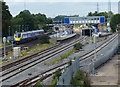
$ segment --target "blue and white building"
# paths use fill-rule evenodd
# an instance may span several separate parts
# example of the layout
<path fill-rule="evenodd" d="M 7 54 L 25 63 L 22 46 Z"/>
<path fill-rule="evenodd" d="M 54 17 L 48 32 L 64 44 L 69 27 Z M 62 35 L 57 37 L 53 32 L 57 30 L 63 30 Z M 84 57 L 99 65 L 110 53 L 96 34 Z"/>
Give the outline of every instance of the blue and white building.
<path fill-rule="evenodd" d="M 96 24 L 101 23 L 105 23 L 105 17 L 103 16 L 89 16 L 87 17 L 68 17 L 64 18 L 64 24 L 92 24 L 92 23 Z"/>

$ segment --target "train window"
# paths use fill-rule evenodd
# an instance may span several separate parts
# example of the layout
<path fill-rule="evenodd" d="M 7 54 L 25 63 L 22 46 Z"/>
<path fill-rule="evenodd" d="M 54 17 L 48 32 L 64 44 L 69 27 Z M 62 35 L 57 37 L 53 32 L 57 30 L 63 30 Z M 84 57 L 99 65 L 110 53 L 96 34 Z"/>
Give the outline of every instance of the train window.
<path fill-rule="evenodd" d="M 21 34 L 16 34 L 15 38 L 16 37 L 17 38 L 21 37 Z"/>
<path fill-rule="evenodd" d="M 31 37 L 31 33 L 30 34 L 29 32 L 28 37 Z"/>
<path fill-rule="evenodd" d="M 23 34 L 23 38 L 27 38 L 27 34 Z"/>

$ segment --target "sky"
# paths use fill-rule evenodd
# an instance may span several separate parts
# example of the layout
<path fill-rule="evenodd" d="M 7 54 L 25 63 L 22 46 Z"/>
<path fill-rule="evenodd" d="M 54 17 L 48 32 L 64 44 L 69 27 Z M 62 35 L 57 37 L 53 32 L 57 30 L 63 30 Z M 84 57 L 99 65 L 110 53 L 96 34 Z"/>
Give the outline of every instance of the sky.
<path fill-rule="evenodd" d="M 93 12 L 97 10 L 97 1 L 99 5 L 99 11 L 101 12 L 108 11 L 108 0 L 4 0 L 7 4 L 9 7 L 9 9 L 12 15 L 15 16 L 19 14 L 21 10 L 22 11 L 26 9 L 28 10 L 33 14 L 42 13 L 46 15 L 48 17 L 52 17 L 52 18 L 58 15 L 76 15 L 85 16 L 89 13 L 87 12 Z M 112 3 L 113 0 L 111 0 L 111 5 L 112 9 L 113 12 L 116 13 L 118 12 L 118 3 L 116 3 L 120 0 L 114 0 L 114 3 L 113 1 Z"/>
<path fill-rule="evenodd" d="M 116 2 L 120 1 L 120 0 L 5 0 L 3 1 L 10 2 L 25 2 L 23 1 L 32 2 L 106 2 L 110 1 L 113 2 L 111 1 Z"/>

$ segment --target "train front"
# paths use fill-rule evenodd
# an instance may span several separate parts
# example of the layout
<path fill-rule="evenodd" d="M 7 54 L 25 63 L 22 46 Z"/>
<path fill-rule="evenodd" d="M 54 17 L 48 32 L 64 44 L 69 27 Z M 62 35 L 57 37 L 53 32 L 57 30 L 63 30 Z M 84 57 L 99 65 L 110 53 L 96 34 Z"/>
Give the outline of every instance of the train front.
<path fill-rule="evenodd" d="M 22 37 L 21 33 L 18 33 L 14 34 L 14 41 L 17 45 L 18 44 L 21 42 Z"/>

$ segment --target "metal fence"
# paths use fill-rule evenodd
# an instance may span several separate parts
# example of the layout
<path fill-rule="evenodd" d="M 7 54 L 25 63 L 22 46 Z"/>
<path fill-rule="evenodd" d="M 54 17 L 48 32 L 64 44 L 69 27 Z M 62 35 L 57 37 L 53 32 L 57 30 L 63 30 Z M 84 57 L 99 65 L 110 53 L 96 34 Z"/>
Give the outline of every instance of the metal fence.
<path fill-rule="evenodd" d="M 61 85 L 59 86 L 64 87 L 66 85 L 70 85 L 72 77 L 74 77 L 75 73 L 79 70 L 82 70 L 88 73 L 89 74 L 94 74 L 95 72 L 95 70 L 94 72 L 95 68 L 99 67 L 100 65 L 104 63 L 108 60 L 111 59 L 115 52 L 117 51 L 118 47 L 120 44 L 119 40 L 117 40 L 119 41 L 113 41 L 115 42 L 111 43 L 106 47 L 102 49 L 99 53 L 98 55 L 97 53 L 97 57 L 96 61 L 90 61 L 93 59 L 94 55 L 91 57 L 85 60 L 81 61 L 79 61 L 80 57 L 76 58 L 74 62 L 72 64 L 67 70 L 67 71 L 62 74 L 62 77 L 61 75 L 57 84 L 57 85 Z M 104 53 L 106 54 L 101 54 Z M 118 38 L 119 39 L 119 36 Z M 110 50 L 107 50 L 108 49 Z"/>

